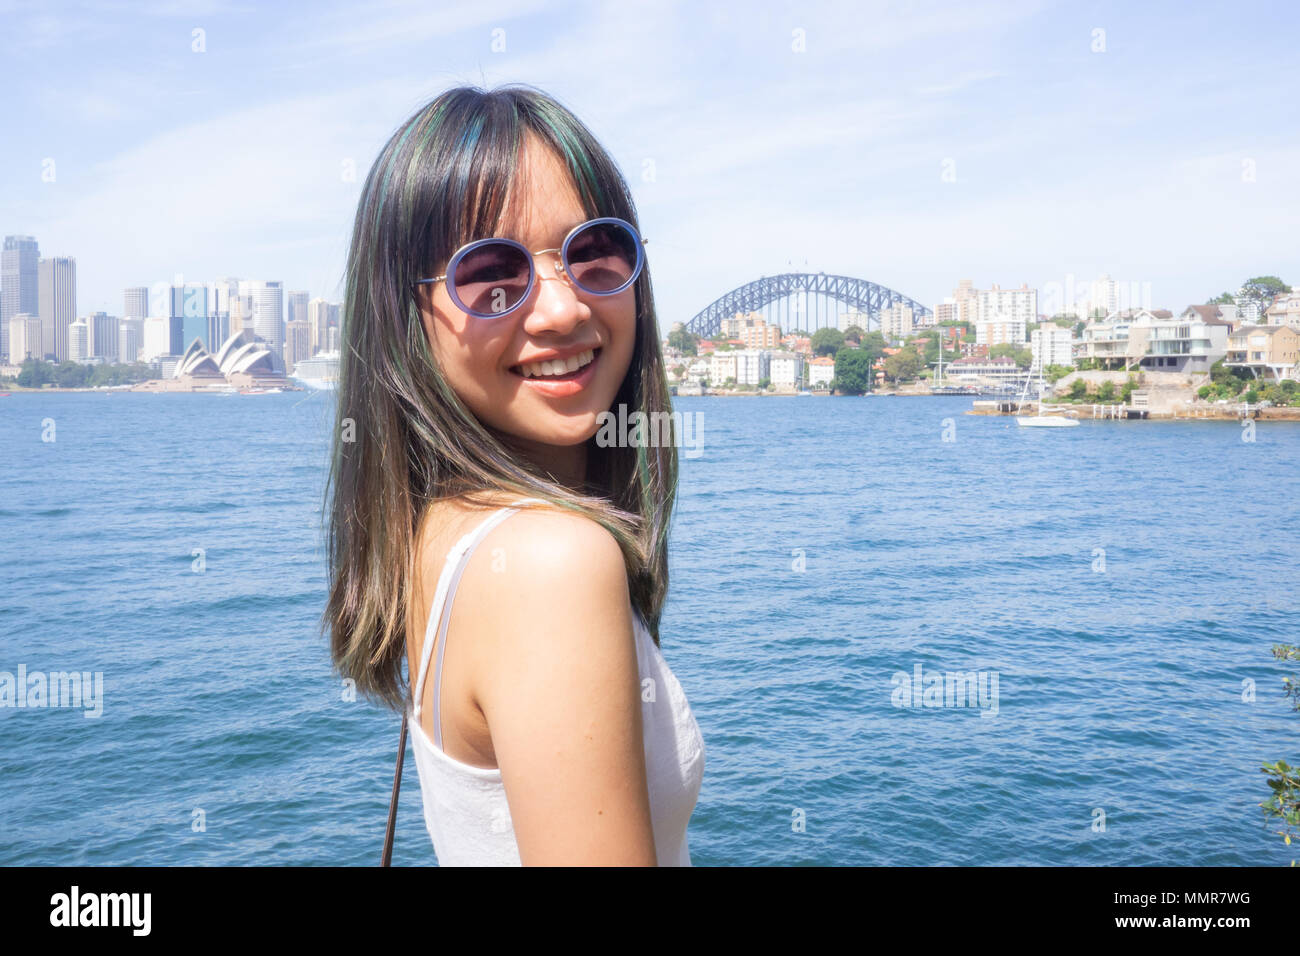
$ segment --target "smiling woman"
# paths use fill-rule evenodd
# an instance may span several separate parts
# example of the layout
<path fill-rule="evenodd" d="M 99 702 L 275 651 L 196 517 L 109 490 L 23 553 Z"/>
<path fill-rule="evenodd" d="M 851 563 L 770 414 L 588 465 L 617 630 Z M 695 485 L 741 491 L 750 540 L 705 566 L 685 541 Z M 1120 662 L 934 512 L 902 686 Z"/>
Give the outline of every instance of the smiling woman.
<path fill-rule="evenodd" d="M 330 488 L 330 594 L 326 616 L 336 668 L 362 691 L 409 717 L 428 829 L 441 864 L 690 864 L 686 830 L 703 778 L 704 745 L 685 696 L 659 650 L 658 625 L 667 587 L 667 539 L 678 474 L 674 439 L 611 447 L 594 439 L 608 413 L 666 414 L 670 410 L 649 274 L 630 192 L 613 161 L 573 113 L 539 90 L 518 85 L 493 90 L 456 88 L 437 97 L 397 129 L 370 171 L 359 203 L 348 264 L 338 414 Z"/>

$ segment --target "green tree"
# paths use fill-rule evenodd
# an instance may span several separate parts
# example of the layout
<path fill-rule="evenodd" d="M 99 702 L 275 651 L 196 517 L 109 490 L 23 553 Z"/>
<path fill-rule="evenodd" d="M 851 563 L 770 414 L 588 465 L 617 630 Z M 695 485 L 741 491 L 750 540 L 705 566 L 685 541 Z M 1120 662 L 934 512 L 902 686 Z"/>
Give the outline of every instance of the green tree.
<path fill-rule="evenodd" d="M 1049 384 L 1053 384 L 1073 371 L 1073 367 L 1053 364 L 1047 366 L 1044 371 L 1044 375 Z"/>
<path fill-rule="evenodd" d="M 1291 287 L 1287 285 L 1277 276 L 1259 276 L 1248 280 L 1242 285 L 1241 294 L 1259 306 L 1261 317 L 1277 296 L 1291 291 Z"/>
<path fill-rule="evenodd" d="M 870 390 L 872 378 L 872 357 L 866 349 L 842 347 L 835 354 L 834 376 L 835 380 L 834 386 L 836 390 L 844 394 L 861 395 Z"/>
<path fill-rule="evenodd" d="M 1010 357 L 1021 368 L 1027 368 L 1031 366 L 1033 359 L 1031 350 L 1011 343 L 1005 343 L 989 347 L 989 358 Z"/>
<path fill-rule="evenodd" d="M 54 381 L 54 365 L 42 360 L 29 358 L 22 362 L 18 380 L 19 386 L 26 388 L 38 388 L 43 385 Z"/>
<path fill-rule="evenodd" d="M 837 329 L 827 327 L 818 330 L 811 336 L 811 346 L 815 356 L 836 355 L 839 349 L 843 348 L 845 344 L 845 336 Z"/>
<path fill-rule="evenodd" d="M 1084 399 L 1087 395 L 1087 384 L 1085 380 L 1081 378 L 1076 378 L 1072 383 L 1068 395 L 1070 399 L 1076 401 Z"/>
<path fill-rule="evenodd" d="M 1260 805 L 1267 821 L 1275 819 L 1281 822 L 1283 828 L 1277 831 L 1287 845 L 1291 845 L 1293 836 L 1300 836 L 1300 771 L 1283 761 L 1279 760 L 1271 764 L 1264 764 L 1260 770 L 1269 776 L 1267 783 L 1273 792 L 1271 798 Z M 1292 709 L 1300 713 L 1300 680 L 1286 676 L 1283 680 L 1284 696 L 1292 700 Z M 1279 660 L 1294 662 L 1300 661 L 1300 648 L 1289 645 L 1275 645 L 1272 650 L 1273 656 Z M 1291 866 L 1297 865 L 1294 859 Z"/>
<path fill-rule="evenodd" d="M 55 384 L 61 388 L 78 388 L 84 386 L 88 375 L 88 367 L 76 362 L 64 361 L 55 366 L 54 375 Z"/>
<path fill-rule="evenodd" d="M 1230 305 L 1235 303 L 1235 297 L 1230 293 L 1225 291 L 1219 295 L 1207 301 L 1205 305 Z"/>
<path fill-rule="evenodd" d="M 916 377 L 923 366 L 923 359 L 913 349 L 905 348 L 885 359 L 885 376 L 897 383 L 907 379 L 912 379 Z"/>
<path fill-rule="evenodd" d="M 671 331 L 668 336 L 668 343 L 670 347 L 675 348 L 688 355 L 697 355 L 700 337 L 683 327 Z"/>
<path fill-rule="evenodd" d="M 1105 381 L 1100 386 L 1097 393 L 1097 398 L 1099 402 L 1106 403 L 1112 402 L 1115 397 L 1115 391 L 1114 384 L 1110 381 Z"/>

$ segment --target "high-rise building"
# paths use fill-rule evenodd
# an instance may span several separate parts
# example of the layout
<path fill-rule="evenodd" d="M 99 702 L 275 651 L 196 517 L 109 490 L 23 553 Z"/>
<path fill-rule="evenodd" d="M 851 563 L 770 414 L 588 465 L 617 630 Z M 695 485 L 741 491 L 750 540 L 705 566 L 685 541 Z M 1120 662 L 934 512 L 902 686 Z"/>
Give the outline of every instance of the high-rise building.
<path fill-rule="evenodd" d="M 119 351 L 119 319 L 102 312 L 97 312 L 83 318 L 88 327 L 88 356 L 101 357 L 107 362 L 113 363 L 118 361 Z"/>
<path fill-rule="evenodd" d="M 330 326 L 331 306 L 324 298 L 311 299 L 308 304 L 307 313 L 310 340 L 309 345 L 312 354 L 325 350 L 328 340 L 328 330 Z"/>
<path fill-rule="evenodd" d="M 993 318 L 986 321 L 975 321 L 976 345 L 991 346 L 1006 344 L 1023 345 L 1027 340 L 1027 323 L 1021 318 Z"/>
<path fill-rule="evenodd" d="M 10 320 L 21 314 L 39 315 L 38 273 L 39 247 L 36 239 L 30 236 L 12 235 L 4 238 L 3 251 L 0 255 L 0 358 L 11 356 L 8 340 Z M 38 358 L 41 350 L 37 347 L 36 352 Z"/>
<path fill-rule="evenodd" d="M 1037 322 L 1037 289 L 1031 289 L 1024 283 L 1020 288 L 1003 290 L 997 284 L 993 284 L 990 290 L 980 290 L 976 292 L 977 302 L 977 311 L 974 321 L 978 322 L 1003 321 L 1009 320 L 1022 322 L 1027 325 Z"/>
<path fill-rule="evenodd" d="M 135 317 L 124 317 L 120 323 L 118 336 L 119 346 L 118 361 L 123 364 L 132 364 L 138 361 L 143 344 L 143 333 L 144 319 Z"/>
<path fill-rule="evenodd" d="M 1091 282 L 1087 314 L 1089 318 L 1100 311 L 1102 318 L 1120 309 L 1119 283 L 1114 280 L 1107 274 L 1102 274 L 1099 278 Z"/>
<path fill-rule="evenodd" d="M 46 356 L 52 356 L 58 363 L 69 359 L 68 331 L 76 315 L 76 274 L 75 259 L 71 257 L 41 258 L 38 263 L 38 308 L 42 326 L 42 348 Z"/>
<path fill-rule="evenodd" d="M 978 292 L 974 289 L 972 279 L 961 279 L 951 298 L 955 307 L 954 320 L 974 323 L 978 316 Z"/>
<path fill-rule="evenodd" d="M 301 320 L 290 320 L 286 325 L 286 335 L 284 360 L 287 373 L 292 373 L 297 363 L 311 357 L 309 324 L 305 319 Z"/>
<path fill-rule="evenodd" d="M 1050 323 L 1044 323 L 1030 334 L 1031 351 L 1034 363 L 1045 369 L 1053 364 L 1068 367 L 1073 367 L 1072 348 L 1072 330 Z"/>
<path fill-rule="evenodd" d="M 19 313 L 8 320 L 9 361 L 15 365 L 19 365 L 28 358 L 42 359 L 42 331 L 39 315 L 27 313 Z"/>
<path fill-rule="evenodd" d="M 239 296 L 237 279 L 228 277 L 216 280 L 209 284 L 208 313 L 209 341 L 213 342 L 213 348 L 209 350 L 215 353 L 224 344 L 232 333 L 234 323 L 233 316 L 238 308 Z"/>
<path fill-rule="evenodd" d="M 285 297 L 286 305 L 285 322 L 296 321 L 308 321 L 309 292 L 303 291 L 288 291 Z"/>
<path fill-rule="evenodd" d="M 197 338 L 206 350 L 213 351 L 221 345 L 220 341 L 214 344 L 210 341 L 208 295 L 209 291 L 208 286 L 202 283 L 187 283 L 182 286 L 172 286 L 172 317 L 181 319 L 181 344 L 179 352 L 174 350 L 172 354 L 182 355 Z"/>
<path fill-rule="evenodd" d="M 213 281 L 209 286 L 209 308 L 211 313 L 230 313 L 232 309 L 231 300 L 238 296 L 239 280 L 230 276 Z"/>
<path fill-rule="evenodd" d="M 123 318 L 143 319 L 149 317 L 149 289 L 145 287 L 129 287 L 124 290 Z"/>
<path fill-rule="evenodd" d="M 240 280 L 238 290 L 241 298 L 247 298 L 252 320 L 254 334 L 265 341 L 278 362 L 280 369 L 284 368 L 284 293 L 282 281 L 274 280 Z M 246 313 L 242 324 L 246 327 L 251 317 Z"/>
<path fill-rule="evenodd" d="M 142 332 L 141 345 L 137 361 L 150 362 L 163 356 L 171 354 L 170 325 L 170 318 L 166 317 L 155 316 L 147 318 L 142 321 Z"/>
<path fill-rule="evenodd" d="M 914 313 L 911 307 L 903 303 L 899 303 L 882 309 L 880 313 L 880 330 L 883 337 L 888 341 L 905 338 L 915 331 Z"/>
<path fill-rule="evenodd" d="M 71 323 L 68 328 L 68 352 L 67 359 L 76 362 L 84 362 L 89 356 L 88 346 L 89 342 L 88 331 L 88 325 L 85 319 L 81 318 Z"/>

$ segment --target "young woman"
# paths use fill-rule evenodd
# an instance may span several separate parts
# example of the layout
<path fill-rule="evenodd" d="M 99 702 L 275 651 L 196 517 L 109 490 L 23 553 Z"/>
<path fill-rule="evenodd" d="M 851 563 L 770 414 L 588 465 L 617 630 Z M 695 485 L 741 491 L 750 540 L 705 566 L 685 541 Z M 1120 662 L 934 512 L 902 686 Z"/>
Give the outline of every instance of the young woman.
<path fill-rule="evenodd" d="M 329 628 L 335 665 L 358 689 L 408 715 L 429 833 L 441 865 L 538 864 L 690 865 L 686 829 L 703 779 L 704 743 L 685 696 L 659 651 L 658 623 L 667 588 L 667 539 L 678 474 L 673 440 L 616 447 L 599 436 L 607 412 L 666 413 L 670 405 L 644 248 L 629 190 L 612 159 L 577 118 L 541 91 L 517 85 L 495 89 L 456 88 L 437 97 L 397 129 L 370 171 L 358 207 L 347 270 L 341 375 L 331 484 Z"/>

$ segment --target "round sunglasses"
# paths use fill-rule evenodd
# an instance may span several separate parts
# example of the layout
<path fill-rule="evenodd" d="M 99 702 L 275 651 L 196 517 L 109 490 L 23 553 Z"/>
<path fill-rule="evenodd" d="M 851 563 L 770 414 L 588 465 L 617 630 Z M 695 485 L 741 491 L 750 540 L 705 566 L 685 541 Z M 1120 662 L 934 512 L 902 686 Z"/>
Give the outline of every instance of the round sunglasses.
<path fill-rule="evenodd" d="M 607 296 L 621 292 L 637 279 L 644 265 L 644 246 L 647 242 L 630 223 L 616 217 L 602 217 L 581 223 L 569 232 L 561 247 L 530 252 L 519 242 L 504 238 L 486 238 L 463 245 L 452 257 L 444 275 L 416 281 L 416 285 L 446 281 L 449 295 L 459 309 L 478 318 L 499 318 L 518 308 L 530 295 L 536 279 L 533 256 L 559 252 L 559 260 L 554 264 L 557 274 L 564 271 L 579 289 L 592 295 Z"/>

